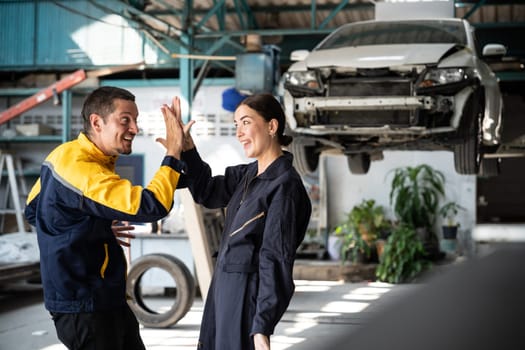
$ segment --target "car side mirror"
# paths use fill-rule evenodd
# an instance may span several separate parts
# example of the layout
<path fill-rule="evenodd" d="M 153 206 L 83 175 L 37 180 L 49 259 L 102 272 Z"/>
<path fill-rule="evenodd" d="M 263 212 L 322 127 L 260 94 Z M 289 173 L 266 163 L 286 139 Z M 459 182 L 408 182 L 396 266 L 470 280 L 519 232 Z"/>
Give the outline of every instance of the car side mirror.
<path fill-rule="evenodd" d="M 291 52 L 290 56 L 290 60 L 293 61 L 302 61 L 306 59 L 306 58 L 309 54 L 310 53 L 309 50 L 295 50 Z"/>
<path fill-rule="evenodd" d="M 482 54 L 484 57 L 501 56 L 505 56 L 507 52 L 507 50 L 505 46 L 500 44 L 488 44 L 483 47 Z"/>

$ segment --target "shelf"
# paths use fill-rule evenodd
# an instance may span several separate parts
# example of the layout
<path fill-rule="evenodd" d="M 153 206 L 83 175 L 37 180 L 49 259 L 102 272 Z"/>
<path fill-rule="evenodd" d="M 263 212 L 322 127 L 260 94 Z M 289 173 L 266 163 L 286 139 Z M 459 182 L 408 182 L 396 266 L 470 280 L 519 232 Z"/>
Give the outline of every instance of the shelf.
<path fill-rule="evenodd" d="M 61 143 L 62 141 L 62 136 L 58 135 L 42 135 L 38 136 L 26 136 L 4 137 L 0 137 L 0 142 L 6 143 L 7 142 L 57 142 Z"/>
<path fill-rule="evenodd" d="M 22 176 L 27 177 L 39 177 L 40 175 L 40 168 L 32 168 L 34 169 L 23 170 L 22 172 Z M 7 177 L 8 175 L 6 171 L 2 171 L 1 174 L 2 177 L 6 176 Z M 17 176 L 19 175 L 17 172 Z"/>

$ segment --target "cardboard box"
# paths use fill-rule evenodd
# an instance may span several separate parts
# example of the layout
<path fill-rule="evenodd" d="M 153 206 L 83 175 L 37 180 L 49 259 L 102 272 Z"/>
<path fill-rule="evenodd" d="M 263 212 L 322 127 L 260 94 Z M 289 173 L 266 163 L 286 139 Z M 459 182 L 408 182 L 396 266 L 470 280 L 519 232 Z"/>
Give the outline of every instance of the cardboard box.
<path fill-rule="evenodd" d="M 27 136 L 54 135 L 53 128 L 52 128 L 46 125 L 37 123 L 32 123 L 34 124 L 28 124 L 16 125 L 16 130 L 20 135 Z"/>

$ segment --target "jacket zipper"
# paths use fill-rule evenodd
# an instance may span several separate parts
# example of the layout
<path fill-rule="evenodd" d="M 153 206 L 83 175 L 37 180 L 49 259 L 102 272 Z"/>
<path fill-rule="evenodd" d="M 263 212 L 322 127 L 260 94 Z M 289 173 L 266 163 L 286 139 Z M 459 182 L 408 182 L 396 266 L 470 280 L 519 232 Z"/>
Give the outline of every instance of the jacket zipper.
<path fill-rule="evenodd" d="M 245 181 L 243 194 L 239 204 L 239 208 L 241 206 L 244 201 L 248 191 L 248 188 L 251 183 L 255 178 L 255 177 L 248 179 L 248 177 L 246 177 Z"/>
<path fill-rule="evenodd" d="M 233 236 L 242 230 L 248 225 L 254 221 L 260 218 L 264 217 L 265 213 L 266 212 L 262 211 L 254 217 L 253 217 L 245 222 L 241 227 L 236 230 L 232 232 L 231 232 L 229 236 L 231 237 Z"/>

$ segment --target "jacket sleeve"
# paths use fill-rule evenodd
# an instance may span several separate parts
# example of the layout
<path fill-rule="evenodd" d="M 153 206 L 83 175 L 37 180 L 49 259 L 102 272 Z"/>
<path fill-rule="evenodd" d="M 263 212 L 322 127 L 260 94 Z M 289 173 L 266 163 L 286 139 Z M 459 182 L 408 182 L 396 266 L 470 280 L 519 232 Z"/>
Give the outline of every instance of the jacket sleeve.
<path fill-rule="evenodd" d="M 184 168 L 184 163 L 170 156 L 166 156 L 150 183 L 145 187 L 132 185 L 128 180 L 120 178 L 117 174 L 102 172 L 93 175 L 87 185 L 81 189 L 86 199 L 83 204 L 83 210 L 96 216 L 126 221 L 150 222 L 160 219 L 168 214 L 173 204 L 173 197 L 180 175 Z"/>
<path fill-rule="evenodd" d="M 39 197 L 40 187 L 40 179 L 37 179 L 28 196 L 24 213 L 26 219 L 31 226 L 36 226 L 36 209 Z"/>
<path fill-rule="evenodd" d="M 227 167 L 224 175 L 212 176 L 212 172 L 210 166 L 202 160 L 196 148 L 182 153 L 182 159 L 185 163 L 187 167 L 186 175 L 184 175 L 185 181 L 195 201 L 196 202 L 208 208 L 213 209 L 226 207 L 231 197 L 242 178 L 244 166 Z"/>
<path fill-rule="evenodd" d="M 173 198 L 180 174 L 184 170 L 185 166 L 183 162 L 170 156 L 166 156 L 150 183 L 145 187 L 132 185 L 130 181 L 121 178 L 117 174 L 102 167 L 95 167 L 82 164 L 78 164 L 74 169 L 68 166 L 56 166 L 47 160 L 43 164 L 40 177 L 35 184 L 29 194 L 25 210 L 25 216 L 30 224 L 35 225 L 37 208 L 60 203 L 60 207 L 54 209 L 66 210 L 70 209 L 98 217 L 113 220 L 144 222 L 150 222 L 161 219 L 167 215 L 173 204 Z M 42 180 L 46 183 L 45 192 L 41 191 Z M 79 176 L 80 172 L 84 176 Z"/>
<path fill-rule="evenodd" d="M 297 249 L 304 237 L 310 216 L 311 208 L 309 199 L 302 196 L 289 195 L 271 203 L 268 212 L 261 249 L 259 256 L 259 287 L 256 310 L 250 335 L 261 333 L 267 335 L 273 334 L 275 327 L 288 307 L 293 294 L 295 286 L 293 280 L 293 266 Z"/>

